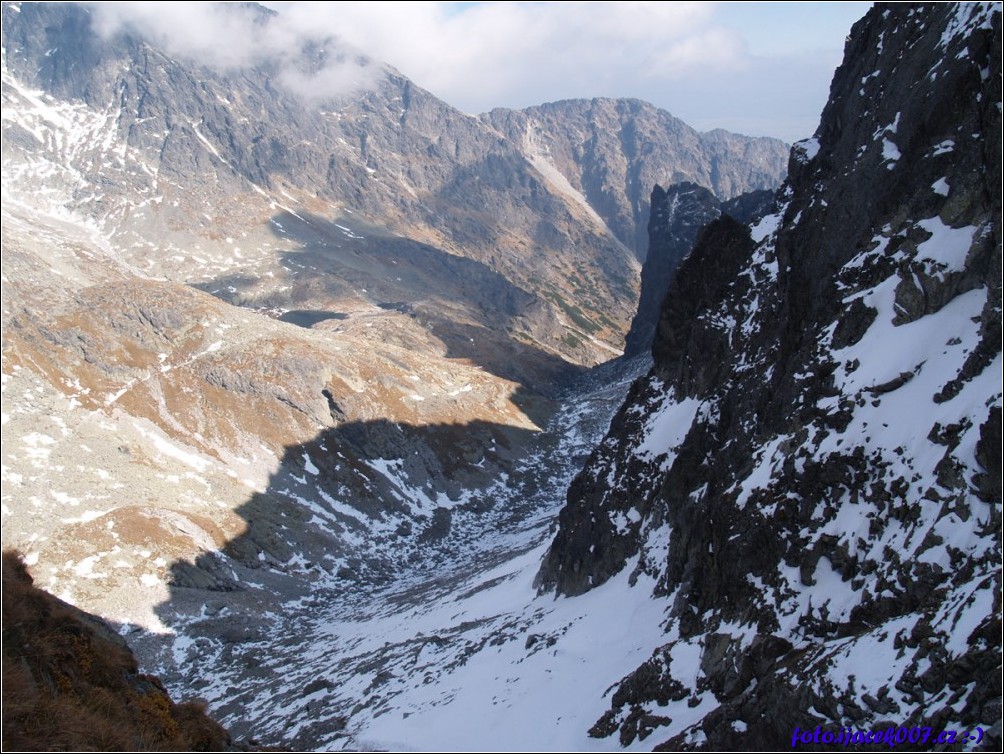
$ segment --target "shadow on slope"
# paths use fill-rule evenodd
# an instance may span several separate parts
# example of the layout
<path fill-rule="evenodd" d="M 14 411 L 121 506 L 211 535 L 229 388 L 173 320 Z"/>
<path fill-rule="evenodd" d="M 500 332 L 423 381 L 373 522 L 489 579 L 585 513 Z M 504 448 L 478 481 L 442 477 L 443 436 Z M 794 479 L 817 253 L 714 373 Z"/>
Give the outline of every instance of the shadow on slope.
<path fill-rule="evenodd" d="M 543 497 L 532 492 L 549 481 L 542 475 L 511 480 L 515 463 L 533 438 L 550 441 L 533 430 L 484 422 L 412 426 L 381 420 L 343 423 L 323 431 L 307 443 L 289 446 L 264 490 L 252 494 L 236 511 L 246 522 L 245 532 L 214 551 L 205 551 L 192 560 L 176 560 L 170 567 L 169 599 L 156 608 L 157 616 L 180 637 L 132 634 L 131 640 L 147 661 L 157 665 L 169 686 L 204 696 L 236 737 L 261 740 L 273 745 L 312 749 L 319 739 L 317 730 L 280 735 L 274 730 L 256 730 L 256 705 L 280 703 L 270 696 L 280 689 L 285 705 L 313 692 L 284 680 L 283 653 L 313 652 L 317 647 L 302 646 L 297 626 L 340 605 L 347 616 L 372 607 L 374 593 L 392 586 L 395 591 L 422 588 L 420 599 L 431 598 L 427 581 L 445 589 L 461 562 L 477 568 L 500 556 L 484 546 L 486 533 L 543 525 L 532 516 Z M 495 483 L 520 486 L 519 504 L 499 505 Z"/>
<path fill-rule="evenodd" d="M 545 543 L 570 481 L 596 443 L 633 380 L 650 367 L 647 358 L 628 363 L 611 363 L 591 371 L 569 389 L 545 431 L 504 425 L 500 420 L 406 426 L 384 420 L 339 422 L 307 442 L 287 445 L 280 464 L 260 491 L 249 495 L 237 511 L 247 524 L 245 531 L 170 566 L 168 598 L 155 608 L 156 616 L 175 635 L 134 632 L 129 641 L 170 687 L 205 697 L 235 737 L 298 750 L 367 746 L 353 737 L 358 713 L 384 714 L 405 687 L 388 681 L 403 667 L 415 673 L 416 652 L 450 647 L 460 660 L 487 647 L 481 619 L 450 613 L 472 594 L 471 585 L 496 583 L 515 561 Z M 441 605 L 452 628 L 445 630 L 404 620 L 402 642 L 377 629 L 380 620 L 397 621 L 410 610 Z M 484 617 L 502 608 L 489 599 Z M 355 627 L 348 633 L 337 626 L 343 623 Z"/>
<path fill-rule="evenodd" d="M 258 581 L 270 572 L 299 581 L 335 580 L 330 583 L 380 585 L 407 571 L 429 566 L 441 556 L 452 555 L 455 519 L 481 515 L 495 507 L 487 489 L 502 475 L 509 473 L 535 432 L 529 429 L 479 421 L 465 423 L 413 426 L 380 419 L 366 422 L 347 422 L 320 432 L 311 442 L 289 446 L 264 490 L 253 494 L 237 511 L 247 522 L 246 531 L 216 552 L 202 554 L 194 563 L 178 562 L 172 566 L 173 586 L 218 591 L 241 590 L 243 580 Z M 546 409 L 537 398 L 538 414 Z M 328 395 L 330 405 L 337 411 L 337 403 Z"/>

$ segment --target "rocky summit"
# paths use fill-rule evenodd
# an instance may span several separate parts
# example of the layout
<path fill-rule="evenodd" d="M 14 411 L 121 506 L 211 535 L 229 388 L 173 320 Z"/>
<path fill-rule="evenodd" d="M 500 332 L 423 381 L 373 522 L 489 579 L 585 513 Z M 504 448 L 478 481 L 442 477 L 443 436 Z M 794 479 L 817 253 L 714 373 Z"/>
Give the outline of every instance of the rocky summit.
<path fill-rule="evenodd" d="M 719 129 L 701 134 L 673 115 L 640 100 L 599 98 L 590 100 L 568 100 L 515 111 L 497 108 L 482 118 L 522 146 L 524 151 L 536 164 L 557 169 L 576 194 L 582 196 L 617 238 L 643 262 L 650 248 L 647 226 L 650 210 L 649 192 L 655 184 L 695 183 L 727 201 L 748 192 L 775 187 L 784 176 L 788 147 L 774 138 L 748 138 Z"/>
<path fill-rule="evenodd" d="M 3 3 L 3 473 L 3 545 L 23 552 L 14 574 L 55 594 L 59 609 L 98 626 L 69 605 L 101 615 L 136 655 L 161 708 L 194 697 L 227 727 L 230 746 L 314 750 L 823 749 L 827 735 L 936 736 L 991 750 L 1001 747 L 1001 12 L 998 4 L 876 5 L 851 31 L 815 136 L 793 146 L 716 131 L 703 134 L 639 100 L 574 100 L 471 116 L 453 109 L 391 68 L 323 35 L 241 60 L 179 51 L 129 25 L 113 25 L 100 4 Z M 231 30 L 266 40 L 282 15 L 246 2 L 218 6 Z"/>

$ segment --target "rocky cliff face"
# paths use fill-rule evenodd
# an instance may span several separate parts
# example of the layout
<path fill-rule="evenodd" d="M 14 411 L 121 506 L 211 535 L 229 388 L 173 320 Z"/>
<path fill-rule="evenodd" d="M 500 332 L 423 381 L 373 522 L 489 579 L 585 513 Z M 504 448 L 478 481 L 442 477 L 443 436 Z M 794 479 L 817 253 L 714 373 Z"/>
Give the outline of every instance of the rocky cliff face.
<path fill-rule="evenodd" d="M 442 302 L 463 301 L 472 325 L 489 331 L 502 322 L 510 331 L 492 340 L 522 339 L 573 363 L 605 361 L 618 346 L 630 317 L 637 265 L 592 212 L 552 188 L 519 148 L 476 119 L 453 109 L 385 65 L 359 59 L 368 85 L 350 94 L 321 98 L 289 85 L 278 62 L 269 58 L 243 67 L 220 67 L 170 54 L 133 32 L 99 36 L 92 8 L 66 4 L 4 5 L 5 83 L 5 168 L 17 200 L 42 209 L 66 208 L 96 223 L 111 238 L 121 258 L 146 274 L 204 287 L 233 303 L 281 310 L 343 310 L 358 298 L 374 306 L 407 302 L 435 317 Z M 344 53 L 333 40 L 322 40 L 294 52 L 308 84 Z M 428 267 L 413 248 L 416 243 L 433 248 L 441 260 L 431 295 L 422 274 Z M 256 5 L 232 6 L 233 14 L 252 14 L 260 26 L 272 23 L 272 15 Z M 449 315 L 437 323 L 448 338 L 461 336 Z M 326 267 L 302 258 L 304 251 L 325 257 Z M 282 253 L 299 255 L 300 266 L 280 260 Z M 381 254 L 392 246 L 398 270 Z M 554 375 L 529 375 L 545 382 Z M 499 298 L 511 305 L 497 310 Z"/>
<path fill-rule="evenodd" d="M 663 110 L 636 99 L 598 99 L 555 102 L 519 111 L 497 109 L 482 117 L 514 142 L 524 142 L 524 151 L 557 170 L 590 205 L 620 241 L 630 248 L 639 260 L 644 260 L 648 246 L 649 193 L 652 186 L 691 182 L 708 188 L 717 196 L 726 200 L 754 190 L 774 189 L 784 177 L 788 147 L 778 139 L 746 137 L 721 130 L 699 133 Z"/>
<path fill-rule="evenodd" d="M 683 258 L 692 248 L 699 232 L 705 225 L 718 217 L 721 211 L 718 199 L 707 189 L 692 183 L 674 184 L 665 190 L 657 184 L 653 190 L 650 202 L 651 208 L 648 226 L 649 240 L 647 255 L 642 269 L 640 298 L 638 308 L 625 341 L 625 355 L 629 357 L 650 351 L 663 300 L 670 281 Z"/>
<path fill-rule="evenodd" d="M 565 595 L 582 594 L 623 571 L 657 580 L 653 597 L 666 600 L 666 643 L 618 685 L 592 736 L 618 735 L 623 746 L 650 735 L 667 747 L 764 748 L 791 741 L 793 729 L 869 728 L 884 721 L 962 729 L 978 727 L 999 747 L 1001 732 L 1000 471 L 1001 373 L 1001 14 L 992 4 L 878 5 L 853 28 L 816 136 L 793 147 L 779 210 L 750 229 L 725 216 L 708 226 L 670 285 L 655 337 L 653 371 L 636 383 L 609 432 L 573 485 L 537 584 Z"/>
<path fill-rule="evenodd" d="M 773 192 L 765 190 L 746 193 L 722 203 L 707 189 L 692 183 L 673 184 L 667 190 L 656 184 L 651 196 L 651 209 L 648 227 L 649 236 L 648 251 L 642 270 L 639 306 L 625 340 L 625 354 L 628 358 L 651 351 L 655 332 L 666 292 L 682 260 L 692 249 L 700 231 L 709 223 L 723 213 L 747 224 L 766 216 L 773 204 Z"/>
<path fill-rule="evenodd" d="M 622 245 L 632 246 L 647 217 L 647 191 L 655 181 L 691 176 L 725 196 L 777 185 L 783 171 L 781 142 L 718 132 L 703 135 L 643 102 L 599 102 L 548 109 L 547 132 L 538 139 L 526 114 L 510 114 L 517 124 L 501 129 L 502 118 L 476 119 L 456 111 L 387 66 L 357 58 L 370 83 L 352 94 L 325 98 L 310 94 L 310 83 L 347 55 L 334 40 L 320 39 L 295 52 L 306 86 L 292 87 L 278 61 L 267 58 L 243 68 L 213 66 L 170 54 L 134 33 L 99 36 L 92 8 L 67 4 L 9 3 L 4 10 L 6 94 L 13 116 L 5 123 L 8 171 L 17 174 L 11 184 L 31 205 L 68 207 L 100 224 L 118 242 L 123 258 L 144 272 L 225 292 L 229 301 L 285 309 L 332 309 L 352 293 L 341 286 L 310 292 L 283 284 L 301 271 L 275 265 L 274 249 L 303 252 L 302 237 L 281 219 L 306 218 L 312 245 L 352 270 L 375 303 L 407 302 L 431 309 L 426 286 L 402 270 L 393 276 L 339 257 L 351 246 L 369 262 L 376 242 L 400 236 L 484 265 L 495 276 L 477 281 L 479 290 L 493 293 L 468 304 L 480 326 L 503 320 L 515 335 L 574 363 L 589 364 L 608 359 L 627 329 L 637 285 L 637 263 Z M 514 288 L 527 295 L 514 314 L 495 310 L 494 299 Z M 275 15 L 254 5 L 232 7 L 266 27 Z M 460 266 L 438 277 L 448 283 L 471 272 Z M 586 130 L 597 136 L 585 152 L 578 146 Z M 52 126 L 64 132 L 57 138 L 45 136 Z M 553 142 L 555 161 L 546 155 Z M 51 163 L 43 175 L 38 163 Z"/>

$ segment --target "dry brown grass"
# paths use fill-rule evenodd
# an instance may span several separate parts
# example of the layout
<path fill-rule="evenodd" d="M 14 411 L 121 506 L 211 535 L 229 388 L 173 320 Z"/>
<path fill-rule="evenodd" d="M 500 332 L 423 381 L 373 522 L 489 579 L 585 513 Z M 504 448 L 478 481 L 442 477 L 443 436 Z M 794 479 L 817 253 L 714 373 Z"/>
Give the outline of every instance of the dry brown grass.
<path fill-rule="evenodd" d="M 173 703 L 158 678 L 139 674 L 134 655 L 106 625 L 35 587 L 19 552 L 7 551 L 2 556 L 3 601 L 3 751 L 100 751 L 227 750 L 231 742 L 225 730 L 205 714 L 205 705 L 197 702 Z"/>

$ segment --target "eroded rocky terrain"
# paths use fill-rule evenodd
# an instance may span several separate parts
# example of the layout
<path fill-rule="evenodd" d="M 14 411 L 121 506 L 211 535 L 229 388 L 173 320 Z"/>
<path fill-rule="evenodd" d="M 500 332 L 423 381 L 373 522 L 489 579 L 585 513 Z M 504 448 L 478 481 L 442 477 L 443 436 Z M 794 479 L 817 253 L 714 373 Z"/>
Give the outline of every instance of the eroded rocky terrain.
<path fill-rule="evenodd" d="M 558 533 L 537 578 L 541 588 L 572 596 L 628 572 L 667 605 L 664 642 L 616 687 L 590 734 L 628 744 L 644 737 L 667 748 L 769 748 L 800 730 L 866 728 L 888 723 L 986 731 L 988 748 L 1001 741 L 1001 454 L 1001 17 L 998 7 L 970 5 L 918 7 L 878 6 L 854 27 L 815 137 L 795 144 L 777 211 L 749 228 L 725 216 L 706 227 L 670 285 L 655 334 L 653 370 L 637 383 L 583 472 L 573 481 Z M 685 699 L 690 706 L 711 705 L 698 724 L 681 724 L 674 712 Z"/>
<path fill-rule="evenodd" d="M 96 34 L 82 5 L 6 3 L 3 7 L 3 540 L 24 550 L 38 584 L 110 619 L 175 694 L 203 696 L 239 739 L 292 748 L 542 749 L 769 748 L 789 744 L 794 726 L 978 726 L 990 748 L 1000 743 L 1000 10 L 993 5 L 881 6 L 854 27 L 817 134 L 791 149 L 787 181 L 774 200 L 737 196 L 780 177 L 775 143 L 693 131 L 641 102 L 597 99 L 466 117 L 375 61 L 355 60 L 369 74 L 365 88 L 325 100 L 283 86 L 283 60 L 258 60 L 237 72 L 167 54 L 136 33 Z M 634 359 L 586 369 L 619 353 L 635 308 L 646 227 L 650 250 Z M 352 56 L 322 38 L 293 57 L 308 78 Z M 268 24 L 274 17 L 260 8 L 231 5 L 237 23 Z"/>

